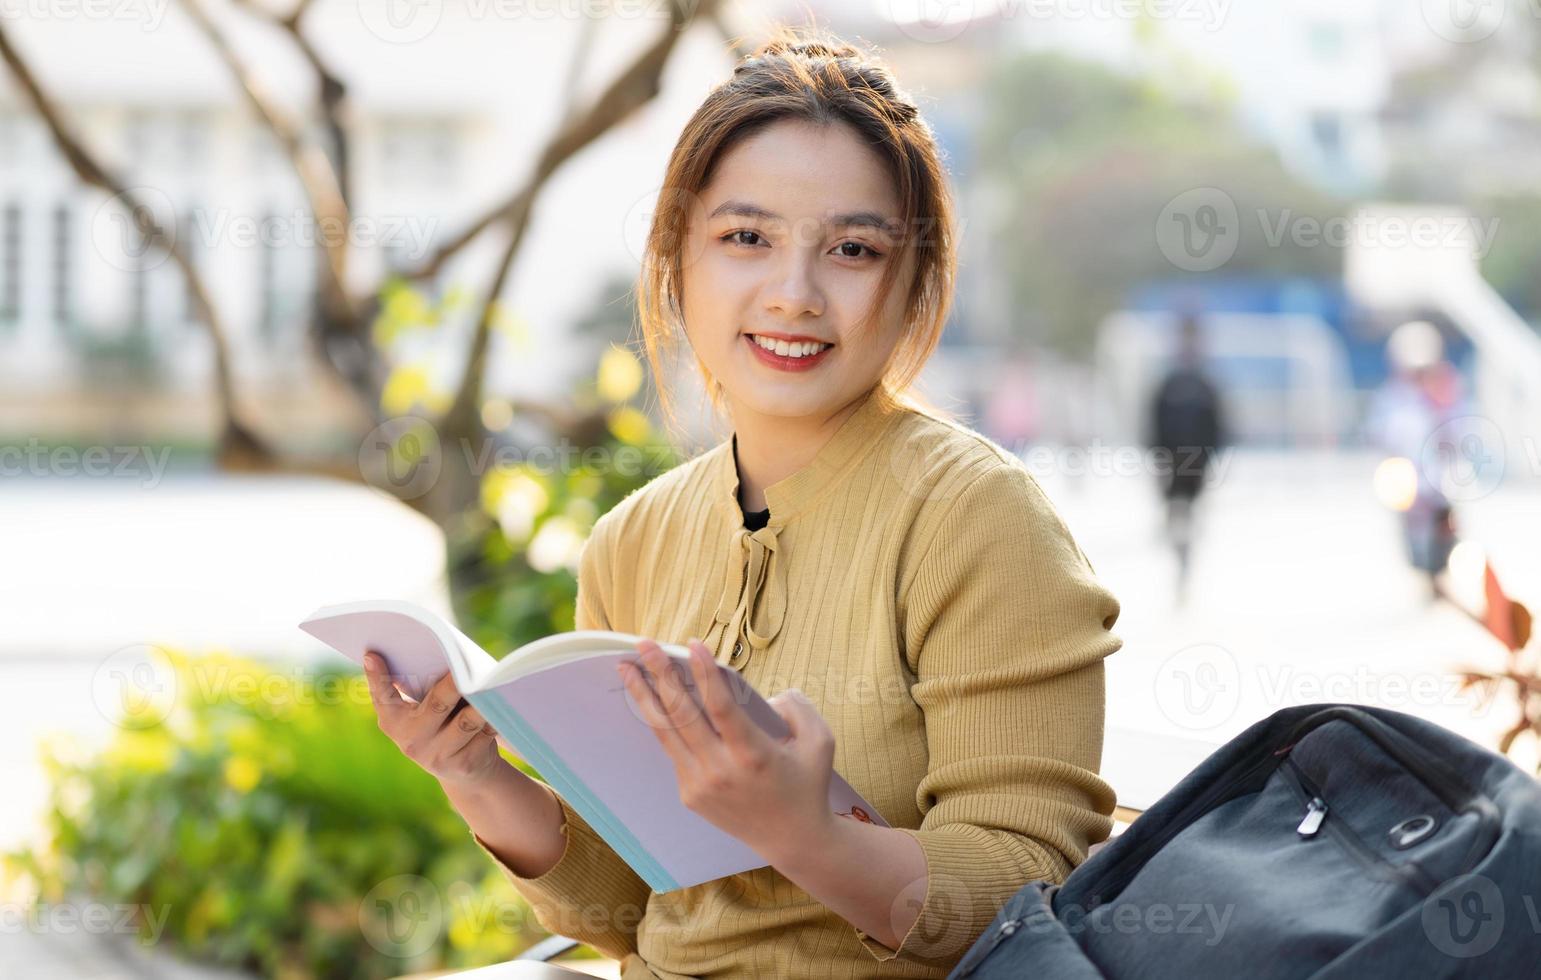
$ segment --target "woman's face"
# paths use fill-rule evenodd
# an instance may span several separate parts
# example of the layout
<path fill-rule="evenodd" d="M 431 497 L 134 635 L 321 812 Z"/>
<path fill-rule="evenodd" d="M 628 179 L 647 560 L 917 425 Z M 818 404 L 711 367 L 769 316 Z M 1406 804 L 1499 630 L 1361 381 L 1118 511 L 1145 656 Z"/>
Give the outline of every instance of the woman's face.
<path fill-rule="evenodd" d="M 693 207 L 682 273 L 684 328 L 695 353 L 724 390 L 729 409 L 785 418 L 830 416 L 876 384 L 903 331 L 903 307 L 916 263 L 911 250 L 885 302 L 875 334 L 858 336 L 860 322 L 873 303 L 886 259 L 900 244 L 899 200 L 880 156 L 863 145 L 850 127 L 787 121 L 772 124 L 726 152 Z"/>

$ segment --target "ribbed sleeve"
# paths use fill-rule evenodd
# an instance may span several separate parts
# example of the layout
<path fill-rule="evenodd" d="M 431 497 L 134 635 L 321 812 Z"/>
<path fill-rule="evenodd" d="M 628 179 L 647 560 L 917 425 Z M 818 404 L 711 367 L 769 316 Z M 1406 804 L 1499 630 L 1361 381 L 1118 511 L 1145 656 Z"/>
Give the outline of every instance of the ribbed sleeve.
<path fill-rule="evenodd" d="M 899 957 L 955 963 L 1010 896 L 1031 879 L 1061 880 L 1111 828 L 1112 790 L 1097 774 L 1103 737 L 1104 659 L 1121 645 L 1109 631 L 1119 612 L 1117 600 L 1097 583 L 1085 558 L 1028 472 L 998 459 L 985 459 L 938 493 L 956 495 L 930 528 L 920 527 L 921 556 L 909 574 L 900 617 L 907 660 L 917 679 L 910 693 L 924 713 L 928 766 L 916 790 L 916 804 L 924 818 L 914 834 L 925 853 L 928 875 L 919 915 L 897 951 L 861 935 L 862 943 L 879 961 Z"/>
<path fill-rule="evenodd" d="M 551 933 L 574 938 L 618 959 L 637 951 L 636 934 L 652 890 L 560 794 L 553 790 L 561 805 L 566 845 L 561 859 L 545 873 L 532 879 L 517 875 L 477 838 L 477 843 L 502 868 L 520 894 L 529 902 L 538 922 Z M 580 560 L 575 617 L 576 629 L 610 629 L 602 598 L 609 581 L 609 562 L 604 552 L 606 536 L 597 529 L 584 545 Z"/>

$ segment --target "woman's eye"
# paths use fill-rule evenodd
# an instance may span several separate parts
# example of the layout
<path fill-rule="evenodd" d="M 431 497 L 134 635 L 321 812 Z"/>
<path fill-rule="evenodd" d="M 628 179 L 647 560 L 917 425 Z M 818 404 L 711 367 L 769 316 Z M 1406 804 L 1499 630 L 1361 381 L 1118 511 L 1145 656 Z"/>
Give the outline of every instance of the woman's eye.
<path fill-rule="evenodd" d="M 852 258 L 860 258 L 864 257 L 863 253 L 870 254 L 872 258 L 880 257 L 880 253 L 865 245 L 859 242 L 853 241 L 848 241 L 836 246 L 837 249 L 855 249 L 855 252 L 848 251 L 842 252 L 843 257 Z"/>
<path fill-rule="evenodd" d="M 735 236 L 750 236 L 758 240 L 760 238 L 759 233 L 751 230 L 735 230 L 724 235 L 720 240 L 733 244 L 748 247 L 753 247 L 758 244 L 758 241 L 752 242 L 748 242 L 738 238 Z"/>
<path fill-rule="evenodd" d="M 755 248 L 765 244 L 763 237 L 758 231 L 739 229 L 720 236 L 719 241 L 746 248 Z M 854 241 L 841 242 L 836 248 L 844 258 L 858 259 L 867 257 L 876 258 L 881 257 L 881 253 L 860 242 Z"/>

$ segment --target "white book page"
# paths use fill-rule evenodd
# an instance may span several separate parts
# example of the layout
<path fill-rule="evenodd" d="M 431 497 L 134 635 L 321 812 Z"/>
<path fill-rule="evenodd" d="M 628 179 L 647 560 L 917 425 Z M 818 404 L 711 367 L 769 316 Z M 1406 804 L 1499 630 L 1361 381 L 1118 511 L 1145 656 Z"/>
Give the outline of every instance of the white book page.
<path fill-rule="evenodd" d="M 382 600 L 323 606 L 301 623 L 299 627 L 362 666 L 365 652 L 371 650 L 381 653 L 394 680 L 406 694 L 418 701 L 446 671 L 452 673 L 460 692 L 479 690 L 497 663 L 493 658 L 442 618 L 412 603 L 390 600 Z"/>

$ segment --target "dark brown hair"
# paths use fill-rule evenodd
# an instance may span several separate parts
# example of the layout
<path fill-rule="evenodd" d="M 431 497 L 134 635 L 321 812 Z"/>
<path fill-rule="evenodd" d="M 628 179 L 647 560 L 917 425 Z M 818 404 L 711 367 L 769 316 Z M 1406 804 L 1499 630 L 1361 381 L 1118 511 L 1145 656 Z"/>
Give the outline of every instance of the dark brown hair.
<path fill-rule="evenodd" d="M 911 99 L 899 90 L 888 68 L 851 45 L 821 31 L 784 27 L 736 66 L 731 77 L 714 88 L 686 124 L 669 158 L 660 199 L 647 238 L 636 290 L 640 331 L 665 415 L 673 419 L 663 362 L 683 334 L 682 272 L 691 210 L 727 150 L 773 123 L 788 120 L 847 125 L 882 158 L 896 186 L 901 208 L 899 247 L 889 251 L 873 304 L 864 320 L 865 329 L 874 329 L 909 251 L 916 253 L 915 276 L 904 305 L 905 331 L 881 377 L 877 394 L 891 403 L 908 402 L 942 415 L 909 390 L 937 345 L 950 308 L 956 269 L 953 205 L 936 139 Z M 697 358 L 713 408 L 721 410 L 722 388 Z"/>

